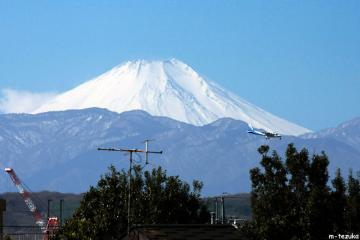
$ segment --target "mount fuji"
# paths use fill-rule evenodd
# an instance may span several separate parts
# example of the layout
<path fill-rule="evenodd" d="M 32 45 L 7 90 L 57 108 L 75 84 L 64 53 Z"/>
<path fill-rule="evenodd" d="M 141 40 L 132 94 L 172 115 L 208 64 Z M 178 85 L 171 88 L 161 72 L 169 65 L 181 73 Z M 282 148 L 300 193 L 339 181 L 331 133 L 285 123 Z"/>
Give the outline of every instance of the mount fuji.
<path fill-rule="evenodd" d="M 228 117 L 250 123 L 255 127 L 269 131 L 275 131 L 285 135 L 291 135 L 298 136 L 311 131 L 274 115 L 250 103 L 203 77 L 186 64 L 175 59 L 164 61 L 147 61 L 143 60 L 131 61 L 122 64 L 99 76 L 55 97 L 38 108 L 32 113 L 39 113 L 53 111 L 60 111 L 72 109 L 82 109 L 94 107 L 103 108 L 120 113 L 132 110 L 143 110 L 154 116 L 165 116 L 183 122 L 198 126 L 206 125 L 221 118 Z"/>

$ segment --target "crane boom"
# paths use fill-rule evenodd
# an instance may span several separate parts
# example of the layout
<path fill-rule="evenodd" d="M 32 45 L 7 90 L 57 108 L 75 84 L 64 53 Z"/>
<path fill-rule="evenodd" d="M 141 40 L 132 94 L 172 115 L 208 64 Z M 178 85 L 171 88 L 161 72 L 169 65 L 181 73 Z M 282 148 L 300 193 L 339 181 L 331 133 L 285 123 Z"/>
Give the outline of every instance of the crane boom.
<path fill-rule="evenodd" d="M 35 219 L 35 223 L 43 229 L 45 228 L 45 223 L 39 211 L 34 203 L 30 197 L 30 194 L 23 185 L 20 179 L 12 168 L 5 168 L 5 170 L 9 175 L 11 179 L 17 188 L 19 192 L 22 196 L 25 203 L 29 209 L 32 213 Z"/>

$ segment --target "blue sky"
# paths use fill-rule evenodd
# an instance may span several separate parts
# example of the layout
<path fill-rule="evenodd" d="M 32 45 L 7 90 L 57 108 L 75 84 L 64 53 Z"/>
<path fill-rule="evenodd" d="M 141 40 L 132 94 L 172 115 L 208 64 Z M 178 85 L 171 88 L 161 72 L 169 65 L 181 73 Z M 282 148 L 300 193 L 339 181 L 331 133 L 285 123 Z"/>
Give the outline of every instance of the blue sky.
<path fill-rule="evenodd" d="M 249 101 L 281 117 L 314 130 L 335 126 L 343 121 L 360 116 L 360 1 L 199 1 L 69 1 L 26 1 L 0 0 L 0 89 L 21 90 L 33 93 L 63 92 L 106 71 L 124 61 L 139 59 L 166 59 L 174 57 L 193 67 L 196 71 Z M 20 92 L 20 96 L 26 95 Z"/>

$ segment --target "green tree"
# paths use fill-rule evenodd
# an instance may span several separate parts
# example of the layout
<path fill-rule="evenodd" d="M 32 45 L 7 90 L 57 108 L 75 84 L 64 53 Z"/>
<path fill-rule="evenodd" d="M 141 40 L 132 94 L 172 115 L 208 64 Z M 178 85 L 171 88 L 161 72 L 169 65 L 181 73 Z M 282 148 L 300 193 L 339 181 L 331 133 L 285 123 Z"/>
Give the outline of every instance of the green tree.
<path fill-rule="evenodd" d="M 286 151 L 286 158 L 285 167 L 287 168 L 289 179 L 288 185 L 289 189 L 292 194 L 289 194 L 289 202 L 290 206 L 289 217 L 289 221 L 290 229 L 292 229 L 294 239 L 301 239 L 305 237 L 308 233 L 309 220 L 306 213 L 307 209 L 306 201 L 303 200 L 308 198 L 309 192 L 309 181 L 308 177 L 310 168 L 310 164 L 308 151 L 304 149 L 299 153 L 296 149 L 293 144 L 289 144 L 289 145 Z"/>
<path fill-rule="evenodd" d="M 255 168 L 250 171 L 252 183 L 252 187 L 251 198 L 253 218 L 257 237 L 260 239 L 290 239 L 289 224 L 288 225 L 289 202 L 289 189 L 286 184 L 287 182 L 287 173 L 282 161 L 275 151 L 273 152 L 271 156 L 268 155 L 269 147 L 267 146 L 263 146 L 258 149 L 260 154 L 262 154 L 261 166 L 263 167 L 264 171 L 259 168 Z"/>
<path fill-rule="evenodd" d="M 350 232 L 354 233 L 356 232 L 360 232 L 360 178 L 359 173 L 356 179 L 353 175 L 352 171 L 351 169 L 348 177 L 347 188 L 348 196 L 347 200 L 348 206 L 346 217 L 346 225 L 349 233 Z"/>
<path fill-rule="evenodd" d="M 131 190 L 132 197 L 131 206 L 131 224 L 177 223 L 204 223 L 209 221 L 210 216 L 205 206 L 200 199 L 200 194 L 203 184 L 198 181 L 194 181 L 192 187 L 177 176 L 167 176 L 165 171 L 159 168 L 143 172 L 141 166 L 134 166 L 132 173 Z M 66 238 L 69 239 L 119 239 L 127 230 L 128 182 L 128 173 L 123 170 L 118 172 L 113 165 L 111 166 L 108 173 L 101 177 L 96 187 L 92 187 L 84 196 L 79 207 L 72 218 L 67 221 L 64 226 L 58 233 L 56 237 L 58 239 Z"/>
<path fill-rule="evenodd" d="M 309 193 L 308 198 L 303 200 L 307 205 L 307 209 L 306 216 L 309 220 L 309 235 L 311 239 L 320 239 L 325 237 L 323 236 L 328 236 L 328 234 L 333 232 L 331 226 L 331 217 L 330 194 L 330 189 L 327 184 L 329 177 L 327 168 L 328 168 L 329 163 L 327 155 L 323 152 L 319 155 L 314 155 L 310 164 L 309 175 L 308 174 L 309 181 L 308 185 L 309 189 Z"/>
<path fill-rule="evenodd" d="M 333 233 L 345 233 L 346 226 L 346 224 L 347 202 L 345 181 L 341 175 L 341 173 L 340 169 L 337 169 L 335 178 L 332 180 L 332 184 L 334 189 L 331 194 L 331 212 L 332 218 L 331 220 L 333 224 Z"/>
<path fill-rule="evenodd" d="M 360 187 L 359 176 L 356 180 L 350 171 L 347 186 L 341 175 L 340 169 L 337 170 L 335 178 L 331 181 L 332 189 L 328 185 L 329 178 L 328 169 L 329 161 L 327 156 L 324 152 L 314 155 L 310 158 L 307 149 L 302 149 L 299 153 L 293 144 L 289 144 L 286 153 L 286 158 L 284 163 L 275 151 L 269 156 L 269 146 L 261 146 L 258 150 L 262 157 L 259 167 L 250 170 L 252 185 L 251 199 L 253 221 L 241 228 L 242 232 L 252 239 L 320 239 L 327 238 L 328 234 L 359 233 L 360 217 Z"/>

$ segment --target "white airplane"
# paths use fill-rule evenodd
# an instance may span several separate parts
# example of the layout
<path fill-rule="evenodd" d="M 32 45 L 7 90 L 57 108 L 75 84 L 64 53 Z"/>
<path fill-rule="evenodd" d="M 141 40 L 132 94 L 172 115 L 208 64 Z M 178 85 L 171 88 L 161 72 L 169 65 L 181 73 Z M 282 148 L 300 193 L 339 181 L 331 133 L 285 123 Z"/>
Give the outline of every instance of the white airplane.
<path fill-rule="evenodd" d="M 248 133 L 256 135 L 263 136 L 267 139 L 274 138 L 279 138 L 281 141 L 282 136 L 280 134 L 273 132 L 262 131 L 254 130 L 255 129 L 251 126 L 250 122 L 248 125 L 249 125 L 250 130 L 247 131 Z"/>

